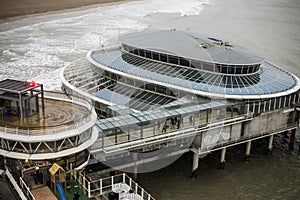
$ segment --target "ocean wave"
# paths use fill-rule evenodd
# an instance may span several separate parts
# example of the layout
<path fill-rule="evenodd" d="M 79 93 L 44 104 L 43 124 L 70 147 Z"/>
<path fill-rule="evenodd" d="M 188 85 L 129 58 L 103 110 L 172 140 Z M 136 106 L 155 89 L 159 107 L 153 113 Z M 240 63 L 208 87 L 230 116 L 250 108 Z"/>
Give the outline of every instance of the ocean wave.
<path fill-rule="evenodd" d="M 199 14 L 204 5 L 209 4 L 209 0 L 166 0 L 162 1 L 154 0 L 145 0 L 143 1 L 134 1 L 123 4 L 117 5 L 94 8 L 87 10 L 60 14 L 56 14 L 54 18 L 50 20 L 48 16 L 38 17 L 46 21 L 40 21 L 33 24 L 0 32 L 0 44 L 2 52 L 1 65 L 2 75 L 0 79 L 2 79 L 12 75 L 20 79 L 32 78 L 34 76 L 44 77 L 40 81 L 47 82 L 54 90 L 53 86 L 58 87 L 59 78 L 53 78 L 47 74 L 52 73 L 53 69 L 57 69 L 78 58 L 78 56 L 83 56 L 91 49 L 98 48 L 102 45 L 107 46 L 117 43 L 118 35 L 124 33 L 143 29 L 149 26 L 143 19 L 149 14 L 158 13 L 178 13 L 183 16 Z"/>

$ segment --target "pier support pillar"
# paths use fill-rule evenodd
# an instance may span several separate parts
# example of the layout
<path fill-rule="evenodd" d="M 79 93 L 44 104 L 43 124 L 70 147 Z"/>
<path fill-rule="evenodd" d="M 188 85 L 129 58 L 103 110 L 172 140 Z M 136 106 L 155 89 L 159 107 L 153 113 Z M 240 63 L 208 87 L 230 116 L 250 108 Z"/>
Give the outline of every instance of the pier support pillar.
<path fill-rule="evenodd" d="M 274 135 L 271 135 L 269 139 L 268 150 L 268 155 L 271 155 L 272 153 L 274 141 Z"/>
<path fill-rule="evenodd" d="M 291 130 L 290 141 L 289 146 L 289 150 L 292 151 L 294 150 L 294 146 L 296 135 L 295 136 L 296 132 L 296 129 L 292 129 L 294 130 Z"/>
<path fill-rule="evenodd" d="M 195 153 L 194 151 L 193 157 L 193 161 L 192 174 L 192 178 L 196 179 L 198 177 L 199 171 L 199 157 L 198 153 Z"/>
<path fill-rule="evenodd" d="M 226 148 L 223 148 L 221 151 L 221 156 L 220 165 L 219 169 L 225 169 L 225 160 L 226 152 Z"/>
<path fill-rule="evenodd" d="M 136 162 L 137 162 L 138 158 L 138 153 L 136 152 L 131 152 L 133 160 L 135 163 L 135 165 L 133 167 L 133 176 L 134 180 L 137 180 L 138 176 L 138 166 Z"/>
<path fill-rule="evenodd" d="M 249 161 L 250 157 L 251 147 L 251 141 L 248 141 L 247 144 L 246 148 L 246 152 L 245 157 L 246 161 Z"/>

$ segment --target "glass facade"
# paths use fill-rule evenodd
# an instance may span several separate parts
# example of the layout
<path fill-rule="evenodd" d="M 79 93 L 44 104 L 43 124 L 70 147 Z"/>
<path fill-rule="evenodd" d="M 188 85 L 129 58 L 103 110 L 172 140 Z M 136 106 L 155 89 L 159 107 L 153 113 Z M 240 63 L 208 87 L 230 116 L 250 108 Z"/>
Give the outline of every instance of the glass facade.
<path fill-rule="evenodd" d="M 126 44 L 122 44 L 122 49 L 126 52 L 146 58 L 166 63 L 174 65 L 179 65 L 181 66 L 194 68 L 200 70 L 225 74 L 238 75 L 252 74 L 258 72 L 260 68 L 260 64 L 246 65 L 228 65 L 213 63 L 206 62 L 172 55 L 160 53 L 158 52 L 145 50 L 130 46 Z"/>
<path fill-rule="evenodd" d="M 129 53 L 116 48 L 102 51 L 93 51 L 89 57 L 99 64 L 87 64 L 84 68 L 82 63 L 71 66 L 66 69 L 65 78 L 81 91 L 85 91 L 97 98 L 110 103 L 105 103 L 95 100 L 95 106 L 98 114 L 103 114 L 96 123 L 100 130 L 96 148 L 114 148 L 115 145 L 122 144 L 132 141 L 138 142 L 143 139 L 149 139 L 153 137 L 163 137 L 168 134 L 186 133 L 186 130 L 197 128 L 208 127 L 214 124 L 222 123 L 226 121 L 240 123 L 234 120 L 247 119 L 260 114 L 276 110 L 290 108 L 300 103 L 299 91 L 289 91 L 298 84 L 298 80 L 292 75 L 266 61 L 259 66 L 236 66 L 232 68 L 206 62 L 199 62 L 165 54 L 142 50 L 128 47 Z M 202 91 L 212 94 L 221 94 L 242 96 L 243 99 L 227 100 L 217 100 L 211 97 L 193 104 L 182 101 L 180 99 L 190 94 L 179 89 L 171 89 L 160 83 L 166 83 L 198 91 Z M 198 68 L 205 69 L 220 70 L 222 73 L 212 73 Z M 92 89 L 84 82 L 94 85 Z M 246 98 L 252 96 L 257 97 L 252 100 Z M 260 95 L 268 95 L 263 100 Z M 255 70 L 259 72 L 250 74 Z M 230 99 L 230 96 L 223 96 Z M 87 72 L 84 76 L 83 71 Z M 196 94 L 197 98 L 201 96 Z M 161 61 L 156 62 L 151 60 Z"/>
<path fill-rule="evenodd" d="M 244 102 L 237 103 L 225 101 L 215 100 L 214 101 L 201 104 L 197 104 L 192 106 L 182 106 L 179 108 L 173 107 L 171 102 L 169 107 L 174 109 L 158 110 L 153 110 L 140 113 L 134 113 L 126 115 L 113 117 L 99 120 L 96 125 L 101 129 L 100 134 L 102 138 L 102 147 L 106 148 L 115 145 L 161 135 L 174 132 L 180 130 L 185 130 L 190 128 L 199 127 L 199 128 L 209 126 L 207 125 L 217 123 L 224 124 L 227 120 L 242 119 L 246 119 L 249 117 L 275 110 L 293 107 L 295 105 L 300 103 L 299 92 L 294 94 L 271 99 L 267 99 L 262 101 Z"/>

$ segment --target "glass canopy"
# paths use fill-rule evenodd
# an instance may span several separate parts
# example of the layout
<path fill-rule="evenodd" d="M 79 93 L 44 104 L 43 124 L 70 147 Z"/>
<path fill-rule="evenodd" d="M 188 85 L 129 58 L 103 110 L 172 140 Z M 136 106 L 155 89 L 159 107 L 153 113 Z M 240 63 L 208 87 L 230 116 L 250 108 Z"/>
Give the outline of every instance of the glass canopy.
<path fill-rule="evenodd" d="M 132 75 L 148 79 L 181 87 L 208 93 L 212 94 L 231 95 L 241 95 L 245 96 L 264 95 L 270 95 L 286 91 L 298 85 L 298 81 L 293 75 L 267 62 L 262 63 L 259 73 L 256 73 L 251 75 L 239 76 L 205 72 L 195 69 L 182 67 L 178 65 L 170 65 L 165 63 L 161 63 L 142 58 L 129 54 L 123 53 L 118 49 L 114 49 L 107 51 L 96 51 L 92 52 L 91 57 L 93 59 L 97 62 L 112 69 Z"/>

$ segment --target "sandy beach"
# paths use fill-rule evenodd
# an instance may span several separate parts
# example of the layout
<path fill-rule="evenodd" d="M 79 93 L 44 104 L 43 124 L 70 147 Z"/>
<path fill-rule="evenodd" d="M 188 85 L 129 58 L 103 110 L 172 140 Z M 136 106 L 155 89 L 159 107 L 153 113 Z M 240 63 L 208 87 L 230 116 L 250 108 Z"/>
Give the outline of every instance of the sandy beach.
<path fill-rule="evenodd" d="M 69 12 L 78 10 L 87 9 L 99 6 L 112 5 L 114 4 L 127 2 L 133 0 L 83 0 L 79 1 L 75 0 L 38 0 L 40 1 L 32 0 L 21 0 L 23 1 L 15 0 L 8 1 L 0 1 L 0 23 L 18 20 L 23 18 L 36 16 L 41 15 L 57 14 L 58 13 Z"/>

